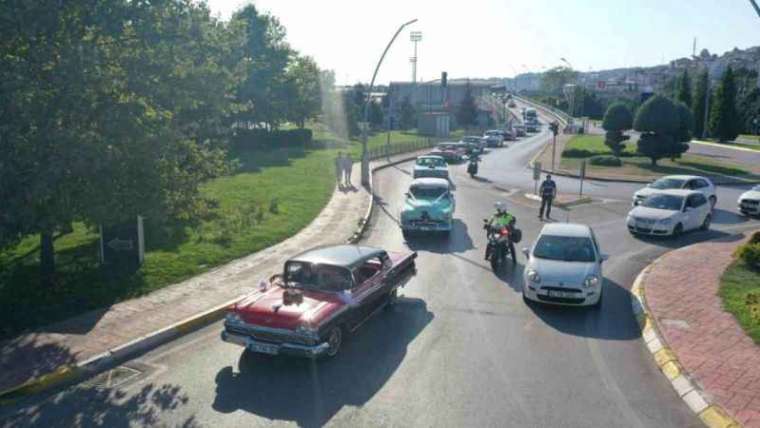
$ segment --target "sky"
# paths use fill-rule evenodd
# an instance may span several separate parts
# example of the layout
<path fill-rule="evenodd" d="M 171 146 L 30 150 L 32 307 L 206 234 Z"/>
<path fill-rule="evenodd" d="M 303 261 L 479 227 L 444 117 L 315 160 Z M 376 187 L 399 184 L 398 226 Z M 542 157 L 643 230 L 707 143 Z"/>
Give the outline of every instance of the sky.
<path fill-rule="evenodd" d="M 289 44 L 301 53 L 312 56 L 322 68 L 334 70 L 338 84 L 350 84 L 369 81 L 383 49 L 401 24 L 415 18 L 417 22 L 400 35 L 387 54 L 377 78 L 378 83 L 411 80 L 412 70 L 409 58 L 414 54 L 408 31 L 421 31 L 424 37 L 418 46 L 418 80 L 439 79 L 441 71 L 448 71 L 449 78 L 508 77 L 528 71 L 539 71 L 566 64 L 559 58 L 565 58 L 575 70 L 584 71 L 663 64 L 673 59 L 691 55 L 693 40 L 697 37 L 697 52 L 704 48 L 718 55 L 735 47 L 744 48 L 760 45 L 760 18 L 747 0 L 471 0 L 460 2 L 432 0 L 205 0 L 213 13 L 222 19 L 228 19 L 234 11 L 249 3 L 277 17 L 287 30 Z"/>

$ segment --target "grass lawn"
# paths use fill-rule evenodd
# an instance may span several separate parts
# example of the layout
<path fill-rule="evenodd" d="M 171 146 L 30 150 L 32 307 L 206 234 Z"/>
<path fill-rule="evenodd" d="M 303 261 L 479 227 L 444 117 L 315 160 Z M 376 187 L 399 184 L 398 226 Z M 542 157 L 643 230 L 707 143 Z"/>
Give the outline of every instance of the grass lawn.
<path fill-rule="evenodd" d="M 97 266 L 98 235 L 81 224 L 75 225 L 74 232 L 58 238 L 55 243 L 58 264 L 59 286 L 49 291 L 37 286 L 38 262 L 38 236 L 29 237 L 16 247 L 0 254 L 0 336 L 12 335 L 24 329 L 39 326 L 147 293 L 208 270 L 218 265 L 268 247 L 291 236 L 307 225 L 327 203 L 334 189 L 333 150 L 308 151 L 289 149 L 266 153 L 250 153 L 240 156 L 241 168 L 235 175 L 214 180 L 203 186 L 202 195 L 216 199 L 220 203 L 211 217 L 196 227 L 182 227 L 172 232 L 146 230 L 146 252 L 145 263 L 139 272 L 128 277 L 108 278 Z"/>
<path fill-rule="evenodd" d="M 734 315 L 747 334 L 753 339 L 755 343 L 760 344 L 760 272 L 752 271 L 742 260 L 737 260 L 726 270 L 721 278 L 721 284 L 719 292 L 725 309 Z"/>
<path fill-rule="evenodd" d="M 715 176 L 737 176 L 750 179 L 760 179 L 757 175 L 728 162 L 718 161 L 708 157 L 686 153 L 674 161 L 667 159 L 660 159 L 657 166 L 652 166 L 649 158 L 638 156 L 625 156 L 621 158 L 624 166 L 618 167 L 599 166 L 587 164 L 587 173 L 591 174 L 613 176 L 631 176 L 647 178 L 654 178 L 662 175 L 681 174 L 691 174 Z M 565 151 L 572 148 L 586 150 L 596 155 L 612 155 L 603 142 L 603 136 L 597 135 L 580 135 L 572 138 L 565 147 Z M 560 168 L 570 171 L 579 171 L 582 158 L 570 158 L 562 157 Z M 636 151 L 635 143 L 626 144 L 625 152 L 632 154 Z"/>
<path fill-rule="evenodd" d="M 753 135 L 743 134 L 739 136 L 739 138 L 747 140 L 752 140 L 758 142 L 760 142 L 760 135 Z"/>

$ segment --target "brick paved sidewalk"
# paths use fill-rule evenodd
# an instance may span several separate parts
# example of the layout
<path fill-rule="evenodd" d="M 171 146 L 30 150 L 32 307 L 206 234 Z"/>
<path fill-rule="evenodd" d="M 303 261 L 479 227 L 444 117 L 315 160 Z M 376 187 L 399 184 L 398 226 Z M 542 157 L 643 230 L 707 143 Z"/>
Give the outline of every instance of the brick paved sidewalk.
<path fill-rule="evenodd" d="M 724 270 L 733 260 L 732 255 L 736 247 L 747 239 L 733 237 L 722 240 L 703 243 L 672 251 L 653 265 L 643 282 L 647 304 L 661 334 L 688 374 L 713 402 L 721 406 L 746 427 L 760 427 L 760 348 L 744 332 L 733 316 L 722 309 L 721 299 L 717 294 L 720 278 Z"/>
<path fill-rule="evenodd" d="M 53 371 L 58 367 L 82 362 L 116 347 L 252 292 L 260 279 L 268 277 L 279 269 L 287 258 L 308 248 L 320 245 L 344 243 L 355 233 L 370 204 L 370 194 L 360 184 L 360 169 L 357 163 L 352 172 L 353 190 L 336 189 L 328 204 L 314 221 L 296 235 L 278 244 L 177 284 L 172 285 L 145 296 L 116 304 L 110 307 L 94 311 L 0 343 L 0 392 L 14 387 L 28 380 Z M 391 157 L 392 161 L 415 155 L 411 153 Z M 373 167 L 383 164 L 386 160 L 373 161 Z"/>

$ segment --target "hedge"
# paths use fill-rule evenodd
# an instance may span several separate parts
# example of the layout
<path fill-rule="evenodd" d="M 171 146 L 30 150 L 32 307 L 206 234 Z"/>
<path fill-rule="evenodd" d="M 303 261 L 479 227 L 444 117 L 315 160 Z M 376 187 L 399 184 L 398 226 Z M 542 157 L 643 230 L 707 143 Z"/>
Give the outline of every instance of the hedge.
<path fill-rule="evenodd" d="M 599 156 L 594 156 L 589 159 L 589 163 L 592 165 L 603 166 L 607 166 L 618 167 L 622 166 L 622 161 L 617 157 L 609 155 L 597 155 Z"/>
<path fill-rule="evenodd" d="M 312 145 L 312 131 L 309 129 L 300 129 L 269 131 L 262 129 L 237 129 L 233 138 L 233 146 L 239 150 L 249 150 L 266 149 L 286 147 L 306 147 Z"/>
<path fill-rule="evenodd" d="M 576 149 L 572 148 L 563 150 L 562 155 L 563 157 L 572 158 L 587 158 L 592 156 L 596 153 L 594 152 L 583 149 Z"/>
<path fill-rule="evenodd" d="M 760 271 L 760 232 L 756 232 L 749 242 L 739 247 L 736 254 L 753 270 Z"/>

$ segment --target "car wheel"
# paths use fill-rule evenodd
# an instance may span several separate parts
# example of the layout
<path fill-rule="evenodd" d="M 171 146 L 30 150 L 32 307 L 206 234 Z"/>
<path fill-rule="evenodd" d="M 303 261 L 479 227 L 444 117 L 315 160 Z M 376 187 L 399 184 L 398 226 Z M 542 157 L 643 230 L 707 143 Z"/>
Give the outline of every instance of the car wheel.
<path fill-rule="evenodd" d="M 717 197 L 714 195 L 713 195 L 709 197 L 709 201 L 711 206 L 711 208 L 714 208 L 716 206 L 717 202 Z"/>
<path fill-rule="evenodd" d="M 342 339 L 343 333 L 341 327 L 335 327 L 327 334 L 327 342 L 329 346 L 325 354 L 329 357 L 333 357 L 337 354 L 340 349 L 342 343 Z"/>
<path fill-rule="evenodd" d="M 674 227 L 672 235 L 674 237 L 678 237 L 682 235 L 683 233 L 683 227 L 681 223 L 679 223 Z"/>
<path fill-rule="evenodd" d="M 700 229 L 704 231 L 710 230 L 709 229 L 711 221 L 711 215 L 708 214 L 705 218 L 702 224 Z"/>

